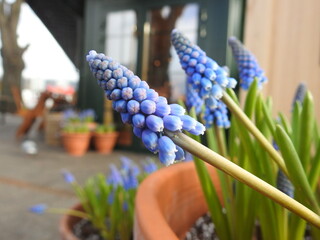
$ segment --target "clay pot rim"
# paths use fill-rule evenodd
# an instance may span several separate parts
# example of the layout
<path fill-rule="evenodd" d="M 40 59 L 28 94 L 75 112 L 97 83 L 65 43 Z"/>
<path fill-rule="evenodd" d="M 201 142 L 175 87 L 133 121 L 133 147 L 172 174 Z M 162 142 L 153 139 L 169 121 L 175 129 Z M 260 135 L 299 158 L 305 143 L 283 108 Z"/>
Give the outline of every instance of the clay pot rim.
<path fill-rule="evenodd" d="M 72 216 L 65 214 L 60 218 L 59 225 L 59 232 L 63 240 L 81 240 L 75 236 L 72 230 L 72 227 L 74 224 L 75 223 L 81 219 L 78 217 Z M 76 210 L 83 210 L 81 203 L 77 203 L 71 207 L 71 209 Z"/>

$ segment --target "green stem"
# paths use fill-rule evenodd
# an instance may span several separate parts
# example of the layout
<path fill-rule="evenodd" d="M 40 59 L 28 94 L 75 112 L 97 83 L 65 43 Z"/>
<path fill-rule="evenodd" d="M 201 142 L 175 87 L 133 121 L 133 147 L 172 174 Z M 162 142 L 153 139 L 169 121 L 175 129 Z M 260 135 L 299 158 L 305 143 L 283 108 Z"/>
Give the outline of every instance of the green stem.
<path fill-rule="evenodd" d="M 315 213 L 303 205 L 272 186 L 254 175 L 238 166 L 227 159 L 214 152 L 200 143 L 180 132 L 175 132 L 165 131 L 166 135 L 168 136 L 179 146 L 193 154 L 209 164 L 219 169 L 228 174 L 269 198 L 291 211 L 312 224 L 320 229 L 320 216 Z"/>
<path fill-rule="evenodd" d="M 86 219 L 90 219 L 90 216 L 84 212 L 70 209 L 50 208 L 47 211 L 47 212 L 52 213 L 67 215 L 68 215 L 81 218 Z"/>
<path fill-rule="evenodd" d="M 271 144 L 264 136 L 259 130 L 246 115 L 235 102 L 231 99 L 227 93 L 224 93 L 223 97 L 221 99 L 228 107 L 231 112 L 237 117 L 237 119 L 241 121 L 245 126 L 266 150 L 282 170 L 288 177 L 288 172 L 286 167 L 284 161 L 281 156 L 274 148 Z"/>
<path fill-rule="evenodd" d="M 225 139 L 223 135 L 224 128 L 220 128 L 216 125 L 214 125 L 214 129 L 217 141 L 218 146 L 219 154 L 225 157 L 227 157 L 226 145 L 225 144 Z"/>

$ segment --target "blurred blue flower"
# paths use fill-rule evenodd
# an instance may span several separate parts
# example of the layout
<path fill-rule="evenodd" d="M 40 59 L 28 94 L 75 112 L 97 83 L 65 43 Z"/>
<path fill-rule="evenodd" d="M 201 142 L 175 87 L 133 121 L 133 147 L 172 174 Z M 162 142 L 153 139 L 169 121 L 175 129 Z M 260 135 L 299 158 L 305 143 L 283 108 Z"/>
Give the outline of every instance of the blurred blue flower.
<path fill-rule="evenodd" d="M 39 214 L 43 214 L 46 210 L 47 209 L 47 205 L 43 204 L 38 204 L 36 205 L 35 205 L 29 208 L 29 211 L 33 213 Z"/>
<path fill-rule="evenodd" d="M 211 127 L 214 123 L 217 127 L 222 128 L 228 128 L 230 127 L 230 123 L 228 115 L 228 111 L 227 107 L 222 101 L 218 100 L 217 101 L 217 107 L 212 109 L 208 108 L 205 109 L 204 116 L 204 121 L 207 128 Z"/>
<path fill-rule="evenodd" d="M 76 182 L 74 175 L 72 173 L 65 169 L 64 169 L 61 171 L 63 176 L 66 183 L 71 184 L 75 182 Z"/>
<path fill-rule="evenodd" d="M 122 186 L 123 184 L 123 180 L 120 172 L 117 167 L 113 164 L 110 164 L 110 173 L 107 178 L 107 183 L 113 186 L 114 188 L 118 186 Z"/>
<path fill-rule="evenodd" d="M 240 87 L 244 89 L 245 90 L 249 89 L 250 86 L 254 80 L 256 78 L 258 82 L 258 86 L 261 88 L 263 84 L 263 83 L 267 82 L 267 78 L 264 74 L 264 72 L 260 67 L 255 57 L 250 51 L 246 49 L 240 41 L 235 37 L 230 37 L 228 40 L 229 46 L 231 47 L 233 55 L 235 59 L 238 66 L 240 81 Z"/>
<path fill-rule="evenodd" d="M 150 174 L 154 172 L 158 169 L 158 167 L 154 161 L 150 158 L 147 158 L 145 162 L 142 165 L 143 169 L 145 173 Z"/>

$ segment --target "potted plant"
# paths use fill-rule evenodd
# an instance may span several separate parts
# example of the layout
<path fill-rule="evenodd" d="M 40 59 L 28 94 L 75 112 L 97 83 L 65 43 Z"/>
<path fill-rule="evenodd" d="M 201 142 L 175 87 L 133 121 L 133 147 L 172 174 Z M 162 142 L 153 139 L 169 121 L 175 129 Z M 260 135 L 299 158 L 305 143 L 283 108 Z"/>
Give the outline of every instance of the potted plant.
<path fill-rule="evenodd" d="M 108 154 L 112 152 L 116 143 L 118 135 L 120 135 L 115 131 L 115 127 L 112 125 L 102 125 L 102 124 L 97 126 L 93 132 L 93 141 L 95 148 L 99 153 L 104 154 Z"/>
<path fill-rule="evenodd" d="M 34 213 L 41 214 L 45 212 L 63 214 L 59 229 L 63 240 L 101 239 L 108 240 L 112 240 L 116 239 L 123 240 L 128 240 L 132 239 L 133 220 L 134 208 L 134 203 L 136 191 L 139 184 L 145 177 L 157 170 L 157 166 L 153 160 L 149 158 L 143 162 L 143 172 L 130 158 L 122 157 L 121 160 L 122 163 L 120 169 L 114 165 L 110 165 L 110 170 L 108 175 L 100 173 L 88 178 L 83 185 L 79 184 L 71 173 L 65 170 L 63 171 L 63 175 L 66 182 L 71 185 L 79 201 L 76 205 L 69 209 L 53 208 L 48 207 L 44 204 L 38 204 L 31 207 L 30 211 Z"/>
<path fill-rule="evenodd" d="M 113 108 L 120 113 L 123 121 L 132 125 L 134 134 L 141 139 L 148 150 L 158 154 L 160 161 L 167 166 L 184 157 L 184 150 L 194 154 L 195 166 L 219 239 L 251 239 L 257 223 L 264 239 L 301 239 L 308 227 L 314 239 L 319 239 L 320 218 L 318 185 L 320 170 L 320 139 L 319 128 L 314 118 L 312 97 L 308 92 L 301 102 L 295 100 L 291 123 L 281 113 L 278 121 L 271 117 L 271 100 L 263 98 L 259 90 L 267 79 L 253 56 L 234 39 L 230 39 L 240 70 L 240 86 L 245 89 L 249 89 L 243 111 L 239 105 L 239 101 L 232 89 L 238 82 L 234 79 L 229 77 L 227 69 L 221 67 L 202 50 L 175 29 L 172 33 L 172 42 L 179 56 L 182 67 L 186 72 L 188 85 L 194 90 L 190 94 L 199 98 L 195 100 L 187 98 L 194 103 L 199 102 L 205 106 L 205 111 L 201 113 L 201 108 L 192 107 L 190 113 L 193 117 L 186 115 L 183 107 L 176 104 L 169 104 L 165 98 L 161 97 L 143 81 L 126 68 L 103 54 L 90 51 L 86 58 L 91 70 L 105 92 L 108 99 L 113 100 Z M 221 186 L 223 202 L 221 202 L 204 162 L 219 168 L 218 174 Z M 205 147 L 198 135 L 206 133 L 208 147 Z M 227 145 L 224 128 L 229 128 Z M 139 235 L 140 239 L 157 239 L 156 236 L 147 238 Z M 198 122 L 195 109 L 200 109 Z M 229 121 L 228 110 L 233 114 Z M 124 78 L 129 84 L 123 85 Z M 193 197 L 190 192 L 186 197 Z M 200 121 L 206 124 L 206 132 L 204 126 Z M 192 135 L 187 136 L 182 131 Z M 162 209 L 167 207 L 160 204 Z M 136 209 L 147 207 L 145 205 Z"/>
<path fill-rule="evenodd" d="M 61 133 L 62 143 L 63 146 L 67 152 L 69 154 L 73 156 L 82 156 L 87 152 L 89 145 L 91 137 L 92 126 L 93 120 L 92 116 L 91 111 L 85 110 L 80 112 L 77 112 L 71 109 L 67 109 L 69 110 L 64 111 L 63 116 Z"/>

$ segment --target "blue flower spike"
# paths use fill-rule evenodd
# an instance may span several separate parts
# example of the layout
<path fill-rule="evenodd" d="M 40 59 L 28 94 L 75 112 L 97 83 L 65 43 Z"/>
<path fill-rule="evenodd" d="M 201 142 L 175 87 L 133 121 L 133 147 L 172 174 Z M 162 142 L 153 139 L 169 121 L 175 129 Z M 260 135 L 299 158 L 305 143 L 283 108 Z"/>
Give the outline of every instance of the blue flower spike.
<path fill-rule="evenodd" d="M 184 69 L 188 77 L 187 80 L 187 103 L 188 108 L 195 107 L 197 115 L 201 112 L 201 106 L 205 103 L 205 113 L 204 120 L 206 124 L 206 127 L 211 127 L 212 123 L 221 128 L 228 128 L 230 124 L 227 113 L 227 109 L 223 102 L 219 100 L 223 95 L 224 88 L 234 88 L 237 83 L 235 79 L 229 77 L 228 69 L 221 67 L 212 59 L 206 56 L 206 54 L 200 47 L 193 43 L 177 30 L 176 29 L 172 31 L 171 38 L 172 42 L 179 57 L 182 68 Z M 200 130 L 200 126 L 198 126 L 198 130 Z"/>
<path fill-rule="evenodd" d="M 258 85 L 261 89 L 263 84 L 263 83 L 267 82 L 267 79 L 265 75 L 263 70 L 260 67 L 255 57 L 250 51 L 246 49 L 240 41 L 235 37 L 231 37 L 228 39 L 228 43 L 232 50 L 233 55 L 237 64 L 239 73 L 240 81 L 240 87 L 244 89 L 245 90 L 249 89 L 250 86 L 254 80 L 255 79 L 259 80 L 258 81 Z"/>
<path fill-rule="evenodd" d="M 47 205 L 43 204 L 39 204 L 35 205 L 29 208 L 29 211 L 33 213 L 39 214 L 43 214 L 47 209 Z"/>
<path fill-rule="evenodd" d="M 150 88 L 148 84 L 137 76 L 131 71 L 117 62 L 101 53 L 92 50 L 86 57 L 91 71 L 97 80 L 100 87 L 105 91 L 105 95 L 108 99 L 113 101 L 113 109 L 121 114 L 121 118 L 124 123 L 128 123 L 133 125 L 133 131 L 135 135 L 141 139 L 147 149 L 154 153 L 159 153 L 160 160 L 166 165 L 172 164 L 176 158 L 181 158 L 181 150 L 178 157 L 176 155 L 177 151 L 166 151 L 157 145 L 161 137 L 162 139 L 165 130 L 174 131 L 178 131 L 185 130 L 196 135 L 203 134 L 205 129 L 203 125 L 195 120 L 191 123 L 186 122 L 185 116 L 185 109 L 177 104 L 169 104 L 166 98 L 158 95 L 155 90 Z"/>

